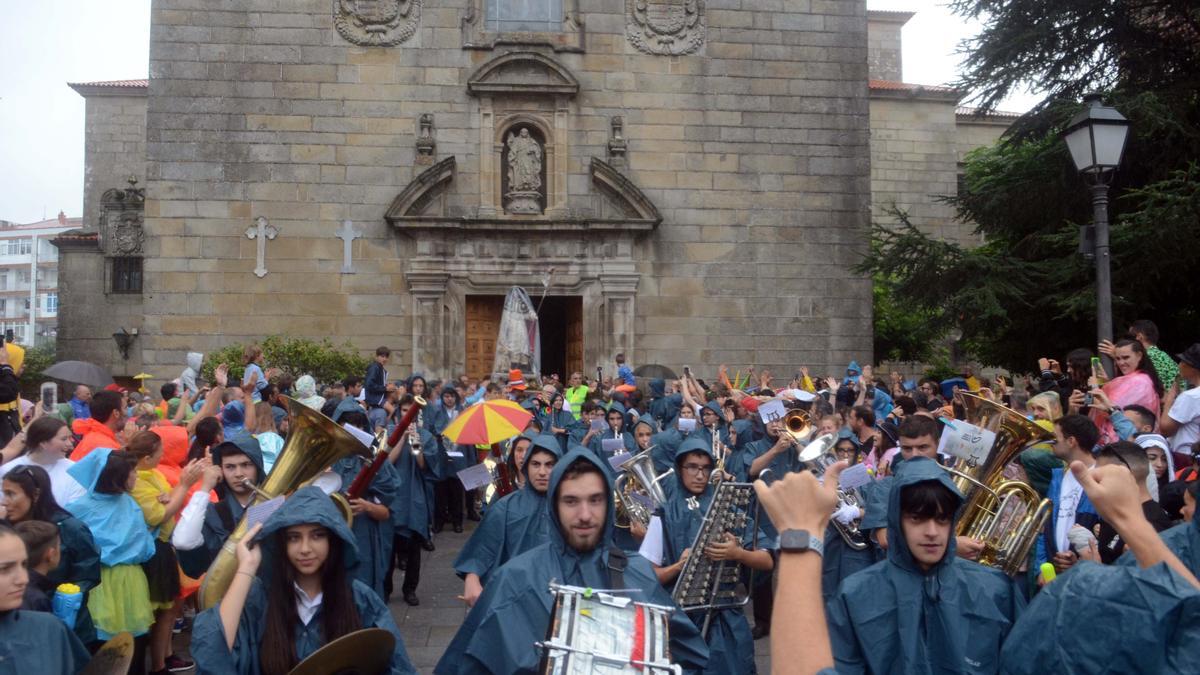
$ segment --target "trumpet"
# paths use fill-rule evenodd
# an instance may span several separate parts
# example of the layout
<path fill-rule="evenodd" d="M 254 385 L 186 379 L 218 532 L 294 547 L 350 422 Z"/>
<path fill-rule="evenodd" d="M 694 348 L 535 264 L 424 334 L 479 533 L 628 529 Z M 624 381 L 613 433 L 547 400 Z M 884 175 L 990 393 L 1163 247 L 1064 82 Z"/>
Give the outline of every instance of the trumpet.
<path fill-rule="evenodd" d="M 415 425 L 410 425 L 408 429 L 408 438 L 411 455 L 415 457 L 421 454 L 423 447 L 420 435 L 419 430 L 423 425 L 423 406 L 418 413 L 417 419 Z"/>
<path fill-rule="evenodd" d="M 838 458 L 834 448 L 837 439 L 832 433 L 819 436 L 801 450 L 798 457 L 804 468 L 810 471 L 819 479 L 823 479 L 827 468 L 837 462 Z M 867 538 L 860 528 L 861 518 L 844 525 L 835 518 L 830 521 L 847 545 L 854 550 L 864 550 L 868 545 Z M 845 491 L 839 487 L 837 491 L 839 508 L 844 505 L 853 505 L 862 510 L 863 498 L 857 489 Z"/>

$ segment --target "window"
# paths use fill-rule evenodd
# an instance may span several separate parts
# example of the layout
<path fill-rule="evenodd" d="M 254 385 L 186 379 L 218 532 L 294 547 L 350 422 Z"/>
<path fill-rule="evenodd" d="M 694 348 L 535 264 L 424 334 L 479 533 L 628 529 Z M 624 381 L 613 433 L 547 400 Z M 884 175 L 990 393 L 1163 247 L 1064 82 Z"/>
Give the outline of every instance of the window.
<path fill-rule="evenodd" d="M 45 296 L 45 309 L 46 313 L 51 314 L 57 313 L 58 303 L 58 297 L 56 293 L 50 293 Z"/>
<path fill-rule="evenodd" d="M 17 282 L 19 284 L 29 284 L 30 280 L 30 271 L 27 269 L 18 269 Z"/>
<path fill-rule="evenodd" d="M 0 316 L 6 316 L 7 312 L 7 300 L 0 297 Z"/>
<path fill-rule="evenodd" d="M 27 238 L 22 239 L 14 239 L 4 240 L 3 245 L 3 252 L 8 255 L 30 254 L 32 250 L 32 240 Z"/>
<path fill-rule="evenodd" d="M 563 16 L 562 0 L 487 0 L 486 24 L 488 30 L 498 32 L 558 32 L 562 30 Z"/>
<path fill-rule="evenodd" d="M 0 290 L 8 290 L 8 283 L 9 275 L 5 272 L 0 272 Z"/>
<path fill-rule="evenodd" d="M 117 257 L 112 259 L 111 288 L 111 293 L 142 293 L 142 257 Z"/>

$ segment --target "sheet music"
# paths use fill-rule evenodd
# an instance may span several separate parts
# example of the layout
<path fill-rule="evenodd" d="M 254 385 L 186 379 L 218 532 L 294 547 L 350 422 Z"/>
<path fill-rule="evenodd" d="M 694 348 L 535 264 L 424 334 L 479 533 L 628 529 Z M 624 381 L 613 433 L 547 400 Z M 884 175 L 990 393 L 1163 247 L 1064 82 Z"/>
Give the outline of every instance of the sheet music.
<path fill-rule="evenodd" d="M 647 533 L 643 541 L 639 550 L 639 554 L 655 565 L 659 566 L 663 565 L 663 541 L 664 534 L 661 519 L 657 516 L 652 516 L 647 529 Z"/>

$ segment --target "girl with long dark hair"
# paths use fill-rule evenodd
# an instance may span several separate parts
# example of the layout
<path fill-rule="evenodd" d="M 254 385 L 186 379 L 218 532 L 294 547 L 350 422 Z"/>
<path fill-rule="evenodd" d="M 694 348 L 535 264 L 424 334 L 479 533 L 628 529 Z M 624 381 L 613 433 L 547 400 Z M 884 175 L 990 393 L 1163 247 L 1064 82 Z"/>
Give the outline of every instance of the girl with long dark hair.
<path fill-rule="evenodd" d="M 298 489 L 263 525 L 252 528 L 237 546 L 238 567 L 234 579 L 220 603 L 196 616 L 190 650 L 197 663 L 197 674 L 283 675 L 326 643 L 363 628 L 378 627 L 392 632 L 396 640 L 390 663 L 390 674 L 416 673 L 409 660 L 401 636 L 387 607 L 373 590 L 347 573 L 359 561 L 355 538 L 328 496 L 315 486 Z M 267 568 L 259 575 L 261 563 Z"/>
<path fill-rule="evenodd" d="M 14 469 L 4 476 L 2 485 L 4 500 L 7 506 L 7 518 L 14 524 L 27 521 L 44 521 L 56 525 L 59 531 L 60 559 L 58 566 L 46 576 L 56 586 L 62 583 L 72 583 L 78 585 L 84 595 L 84 602 L 77 615 L 74 632 L 85 645 L 96 641 L 96 632 L 87 605 L 88 592 L 100 582 L 100 554 L 89 527 L 59 506 L 53 494 L 51 480 L 46 471 L 39 466 L 22 466 Z"/>

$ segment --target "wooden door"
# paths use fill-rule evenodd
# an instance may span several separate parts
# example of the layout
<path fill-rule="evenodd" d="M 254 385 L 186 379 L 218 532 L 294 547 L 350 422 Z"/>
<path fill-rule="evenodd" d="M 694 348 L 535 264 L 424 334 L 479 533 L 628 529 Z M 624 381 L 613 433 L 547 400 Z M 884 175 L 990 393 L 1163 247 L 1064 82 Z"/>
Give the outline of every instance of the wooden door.
<path fill-rule="evenodd" d="M 500 321 L 503 314 L 504 296 L 466 296 L 466 342 L 465 349 L 466 374 L 473 379 L 478 379 L 491 374 L 495 353 Z"/>
<path fill-rule="evenodd" d="M 567 371 L 563 377 L 569 377 L 570 372 L 583 372 L 584 351 L 583 336 L 583 309 L 581 297 L 568 298 L 566 315 L 567 321 L 567 352 L 566 357 Z"/>

